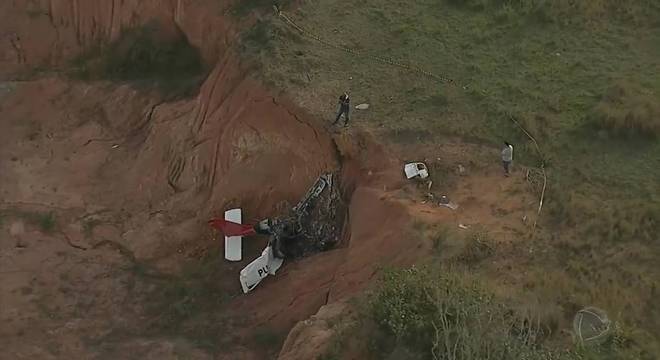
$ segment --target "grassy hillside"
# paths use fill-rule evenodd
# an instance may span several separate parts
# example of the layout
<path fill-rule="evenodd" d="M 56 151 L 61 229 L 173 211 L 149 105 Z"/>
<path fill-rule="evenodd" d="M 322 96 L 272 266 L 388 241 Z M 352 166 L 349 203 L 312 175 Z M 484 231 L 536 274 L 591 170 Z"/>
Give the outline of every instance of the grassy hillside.
<path fill-rule="evenodd" d="M 347 89 L 355 103 L 370 102 L 369 111 L 353 113 L 353 124 L 379 134 L 384 141 L 433 143 L 449 139 L 492 144 L 495 152 L 504 139 L 516 144 L 518 162 L 536 167 L 541 161 L 533 146 L 511 119 L 517 120 L 540 142 L 550 182 L 537 247 L 544 255 L 529 256 L 517 281 L 549 304 L 558 305 L 567 320 L 581 305 L 596 304 L 641 330 L 630 336 L 650 359 L 660 352 L 660 308 L 656 305 L 660 274 L 660 127 L 660 2 L 649 0 L 603 0 L 583 1 L 561 0 L 433 0 L 407 1 L 365 0 L 358 2 L 334 0 L 308 0 L 286 14 L 303 28 L 322 39 L 326 44 L 301 35 L 277 17 L 267 17 L 244 36 L 245 55 L 259 60 L 264 80 L 288 93 L 311 112 L 329 121 L 334 117 L 336 97 Z M 374 57 L 392 59 L 453 80 L 450 84 L 374 60 Z"/>

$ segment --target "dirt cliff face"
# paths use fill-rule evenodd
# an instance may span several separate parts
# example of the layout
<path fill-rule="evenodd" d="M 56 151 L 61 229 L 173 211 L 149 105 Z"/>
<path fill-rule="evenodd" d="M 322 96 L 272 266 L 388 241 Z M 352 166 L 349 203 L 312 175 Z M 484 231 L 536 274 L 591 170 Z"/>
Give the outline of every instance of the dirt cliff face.
<path fill-rule="evenodd" d="M 29 75 L 36 70 L 50 70 L 60 68 L 82 52 L 103 43 L 107 43 L 118 38 L 124 30 L 137 27 L 154 21 L 164 25 L 164 29 L 172 32 L 181 31 L 187 38 L 189 42 L 201 50 L 204 60 L 209 64 L 215 64 L 221 54 L 225 52 L 235 38 L 234 21 L 229 21 L 224 15 L 232 5 L 231 1 L 151 0 L 115 0 L 105 1 L 95 0 L 89 1 L 67 0 L 20 0 L 0 3 L 0 12 L 3 22 L 0 46 L 0 78 L 8 78 Z"/>
<path fill-rule="evenodd" d="M 401 185 L 398 162 L 367 138 L 357 141 L 341 139 L 336 143 L 322 126 L 285 99 L 273 95 L 252 78 L 231 46 L 236 40 L 236 21 L 224 16 L 231 4 L 214 1 L 125 1 L 26 1 L 0 3 L 0 80 L 0 152 L 1 216 L 0 278 L 3 284 L 0 311 L 3 356 L 11 358 L 98 358 L 129 355 L 142 358 L 207 358 L 214 352 L 231 359 L 261 357 L 270 350 L 251 345 L 253 332 L 266 328 L 282 336 L 297 322 L 315 313 L 321 306 L 362 289 L 380 265 L 411 262 L 420 246 L 403 241 L 402 233 L 410 221 L 404 208 L 387 200 L 387 195 Z M 223 263 L 220 242 L 213 239 L 205 221 L 229 207 L 242 207 L 247 223 L 275 214 L 295 203 L 321 173 L 341 168 L 345 194 L 350 203 L 346 238 L 341 248 L 288 264 L 247 297 L 239 294 L 238 271 L 265 247 L 264 239 L 246 239 L 242 264 Z M 116 40 L 123 30 L 157 21 L 165 35 L 179 33 L 198 49 L 211 69 L 196 97 L 171 101 L 152 89 L 105 81 L 81 82 L 62 75 L 71 60 L 98 45 Z M 211 258 L 212 269 L 205 275 L 200 297 L 191 291 L 167 304 L 169 284 L 179 280 L 186 264 L 195 263 Z M 169 317 L 184 312 L 188 320 L 174 323 Z M 202 335 L 212 344 L 213 351 L 200 345 Z M 196 317 L 191 317 L 189 308 L 204 310 Z M 162 300 L 164 310 L 149 310 Z"/>
<path fill-rule="evenodd" d="M 323 307 L 351 296 L 366 288 L 384 265 L 410 265 L 429 250 L 421 236 L 411 236 L 411 212 L 432 222 L 445 221 L 453 215 L 447 210 L 410 206 L 401 190 L 410 190 L 401 173 L 401 162 L 369 135 L 355 132 L 331 135 L 322 124 L 286 99 L 264 88 L 251 74 L 234 48 L 241 26 L 227 14 L 233 4 L 214 0 L 130 1 L 25 0 L 0 2 L 0 221 L 0 358 L 23 359 L 31 358 L 250 359 L 274 358 L 290 329 Z M 238 280 L 239 271 L 267 245 L 264 237 L 245 238 L 243 262 L 225 263 L 221 238 L 211 231 L 205 221 L 231 207 L 242 207 L 247 224 L 284 212 L 299 200 L 319 175 L 327 171 L 337 171 L 348 210 L 343 240 L 338 248 L 296 261 L 288 261 L 275 277 L 268 278 L 252 293 L 243 296 Z M 156 22 L 162 38 L 182 37 L 199 51 L 209 70 L 195 95 L 187 98 L 167 96 L 142 82 L 72 79 L 68 72 L 72 60 L 102 44 L 111 44 L 127 30 Z M 318 338 L 300 325 L 281 355 L 292 360 L 321 351 L 329 333 L 322 322 Z M 468 185 L 458 199 L 467 215 L 490 207 L 477 200 L 495 179 Z"/>

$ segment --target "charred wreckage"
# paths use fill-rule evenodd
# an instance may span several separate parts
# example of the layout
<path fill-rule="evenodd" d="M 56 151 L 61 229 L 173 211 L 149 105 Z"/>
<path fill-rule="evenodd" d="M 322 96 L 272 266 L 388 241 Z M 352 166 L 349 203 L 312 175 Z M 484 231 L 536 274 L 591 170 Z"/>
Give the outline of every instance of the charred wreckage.
<path fill-rule="evenodd" d="M 334 182 L 334 176 L 331 172 L 320 176 L 304 196 L 288 213 L 283 216 L 265 219 L 254 225 L 242 224 L 242 218 L 241 209 L 226 210 L 224 219 L 213 219 L 209 221 L 210 225 L 224 233 L 225 237 L 225 258 L 230 261 L 242 261 L 242 237 L 252 235 L 264 235 L 269 237 L 268 243 L 261 255 L 241 270 L 239 278 L 244 293 L 251 292 L 267 275 L 274 275 L 282 265 L 285 259 L 295 259 L 332 248 L 339 242 L 344 221 L 345 209 L 338 187 Z"/>

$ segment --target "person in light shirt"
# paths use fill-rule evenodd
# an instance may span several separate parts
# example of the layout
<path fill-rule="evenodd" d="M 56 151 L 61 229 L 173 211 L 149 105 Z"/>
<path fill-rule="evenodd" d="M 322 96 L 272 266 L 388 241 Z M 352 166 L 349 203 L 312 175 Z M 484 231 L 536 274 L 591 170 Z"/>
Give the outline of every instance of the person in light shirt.
<path fill-rule="evenodd" d="M 504 142 L 505 147 L 502 149 L 501 154 L 502 162 L 505 173 L 505 176 L 510 176 L 510 169 L 513 159 L 513 145 L 507 142 Z"/>

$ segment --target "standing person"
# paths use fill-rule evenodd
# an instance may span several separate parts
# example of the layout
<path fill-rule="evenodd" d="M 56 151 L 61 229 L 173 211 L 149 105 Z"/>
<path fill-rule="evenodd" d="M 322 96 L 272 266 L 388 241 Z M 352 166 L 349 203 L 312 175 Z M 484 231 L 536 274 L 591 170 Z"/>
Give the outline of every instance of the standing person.
<path fill-rule="evenodd" d="M 501 152 L 502 163 L 504 168 L 505 174 L 508 177 L 510 174 L 510 169 L 513 158 L 513 145 L 507 142 L 503 142 L 505 146 Z"/>
<path fill-rule="evenodd" d="M 339 109 L 335 120 L 332 125 L 336 125 L 343 114 L 345 116 L 345 120 L 344 127 L 348 126 L 348 123 L 350 119 L 349 115 L 350 109 L 350 100 L 349 95 L 345 92 L 344 94 L 339 97 Z"/>

